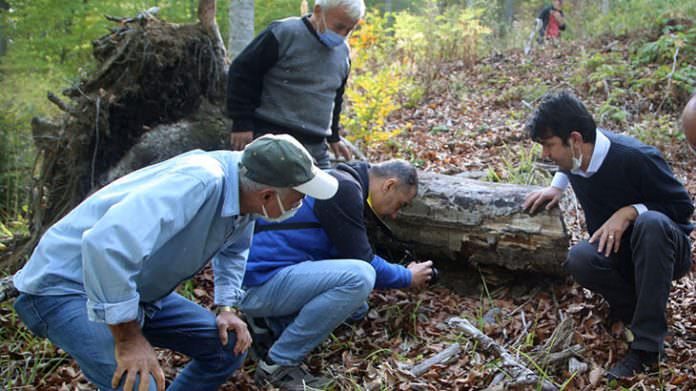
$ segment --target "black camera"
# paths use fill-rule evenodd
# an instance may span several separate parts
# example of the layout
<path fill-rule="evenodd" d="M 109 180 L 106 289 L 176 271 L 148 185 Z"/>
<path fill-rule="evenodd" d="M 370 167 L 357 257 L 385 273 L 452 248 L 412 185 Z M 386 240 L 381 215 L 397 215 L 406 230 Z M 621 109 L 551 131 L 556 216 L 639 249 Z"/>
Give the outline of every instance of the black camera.
<path fill-rule="evenodd" d="M 440 272 L 439 271 L 436 267 L 432 266 L 431 271 L 431 277 L 429 281 L 428 280 L 428 285 L 434 285 L 439 279 Z M 404 256 L 402 262 L 406 263 L 415 262 L 416 262 L 416 258 L 411 250 L 407 249 L 404 252 Z"/>
<path fill-rule="evenodd" d="M 433 266 L 432 268 L 431 277 L 428 283 L 428 285 L 434 285 L 439 279 L 439 270 Z"/>

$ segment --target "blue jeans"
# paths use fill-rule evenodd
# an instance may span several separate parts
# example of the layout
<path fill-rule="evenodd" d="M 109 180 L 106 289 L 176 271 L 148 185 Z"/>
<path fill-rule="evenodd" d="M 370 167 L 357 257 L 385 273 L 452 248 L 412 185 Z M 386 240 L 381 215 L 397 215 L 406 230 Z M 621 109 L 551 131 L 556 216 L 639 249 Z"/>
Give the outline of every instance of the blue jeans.
<path fill-rule="evenodd" d="M 283 365 L 297 365 L 339 325 L 357 310 L 363 306 L 374 286 L 375 278 L 375 270 L 368 262 L 357 260 L 323 260 L 321 261 L 306 261 L 284 268 L 262 285 L 248 289 L 240 308 L 248 316 L 265 318 L 278 337 L 268 354 L 275 363 Z"/>
<path fill-rule="evenodd" d="M 230 333 L 228 345 L 223 347 L 220 341 L 213 313 L 173 292 L 161 301 L 161 309 L 150 316 L 145 315 L 142 327 L 143 334 L 153 346 L 167 348 L 188 355 L 191 359 L 167 390 L 217 390 L 243 362 L 245 354 L 237 356 L 232 352 L 236 341 L 235 333 Z M 91 321 L 87 318 L 86 297 L 81 295 L 49 296 L 36 296 L 22 293 L 15 302 L 14 306 L 17 313 L 26 326 L 36 335 L 47 338 L 74 358 L 87 378 L 102 390 L 112 390 L 111 381 L 116 368 L 113 338 L 108 325 Z M 154 378 L 150 377 L 150 390 L 156 390 Z"/>

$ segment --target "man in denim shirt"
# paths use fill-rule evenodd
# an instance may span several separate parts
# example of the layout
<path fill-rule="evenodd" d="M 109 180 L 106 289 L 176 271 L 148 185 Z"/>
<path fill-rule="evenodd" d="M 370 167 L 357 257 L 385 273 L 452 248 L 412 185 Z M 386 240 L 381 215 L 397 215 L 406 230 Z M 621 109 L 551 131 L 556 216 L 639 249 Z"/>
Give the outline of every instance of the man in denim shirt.
<path fill-rule="evenodd" d="M 241 285 L 256 214 L 274 222 L 290 217 L 300 205 L 304 194 L 323 199 L 332 197 L 337 188 L 337 180 L 315 167 L 307 151 L 292 136 L 263 136 L 247 146 L 243 152 L 217 151 L 213 152 L 193 151 L 129 174 L 93 194 L 46 232 L 26 265 L 14 278 L 14 284 L 21 293 L 15 304 L 16 312 L 31 331 L 50 340 L 73 357 L 87 377 L 101 389 L 164 389 L 165 379 L 152 346 L 165 347 L 188 355 L 192 359 L 170 386 L 169 390 L 217 390 L 241 364 L 251 340 L 246 324 L 231 310 L 243 297 Z M 211 258 L 215 276 L 215 303 L 220 311 L 217 315 L 173 292 L 179 283 L 195 275 Z"/>

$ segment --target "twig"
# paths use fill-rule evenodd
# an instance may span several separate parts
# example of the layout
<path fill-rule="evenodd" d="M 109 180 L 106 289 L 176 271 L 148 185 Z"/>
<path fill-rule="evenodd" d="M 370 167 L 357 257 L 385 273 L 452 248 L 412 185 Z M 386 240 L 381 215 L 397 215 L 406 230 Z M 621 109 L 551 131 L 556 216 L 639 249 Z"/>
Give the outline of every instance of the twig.
<path fill-rule="evenodd" d="M 47 96 L 48 100 L 55 104 L 57 106 L 63 111 L 77 118 L 78 114 L 78 113 L 77 109 L 69 105 L 61 100 L 56 95 L 51 92 L 48 92 Z"/>
<path fill-rule="evenodd" d="M 416 377 L 420 376 L 429 370 L 433 365 L 440 364 L 446 362 L 453 357 L 458 355 L 461 349 L 459 343 L 453 343 L 446 348 L 440 352 L 418 364 L 413 366 L 413 367 L 410 371 L 412 375 Z"/>
<path fill-rule="evenodd" d="M 680 47 L 677 46 L 677 47 L 674 54 L 673 59 L 672 69 L 668 76 L 668 82 L 664 98 L 663 99 L 658 107 L 656 111 L 659 112 L 671 92 L 671 89 L 673 76 L 676 70 L 677 61 Z"/>
<path fill-rule="evenodd" d="M 611 98 L 610 97 L 610 91 L 609 84 L 607 80 L 608 79 L 604 79 L 602 80 L 606 95 L 607 95 L 607 99 Z"/>
<path fill-rule="evenodd" d="M 559 390 L 556 386 L 547 380 L 535 373 L 524 365 L 514 359 L 514 356 L 506 349 L 471 324 L 468 320 L 462 318 L 454 317 L 448 320 L 447 323 L 455 326 L 461 329 L 465 334 L 479 342 L 484 350 L 490 351 L 500 358 L 502 361 L 499 365 L 501 369 L 509 372 L 512 376 L 512 380 L 502 383 L 505 387 L 509 384 L 537 384 L 541 381 L 541 390 Z"/>

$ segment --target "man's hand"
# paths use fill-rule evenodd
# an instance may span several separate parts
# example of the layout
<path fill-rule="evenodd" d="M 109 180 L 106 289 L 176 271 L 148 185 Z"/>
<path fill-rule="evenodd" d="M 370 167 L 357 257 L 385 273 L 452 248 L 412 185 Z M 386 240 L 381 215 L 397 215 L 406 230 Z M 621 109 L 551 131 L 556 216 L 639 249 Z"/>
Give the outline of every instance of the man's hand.
<path fill-rule="evenodd" d="M 148 391 L 150 383 L 150 373 L 156 381 L 158 391 L 164 391 L 165 387 L 165 376 L 158 362 L 155 352 L 149 343 L 142 334 L 139 324 L 135 321 L 114 325 L 109 325 L 114 338 L 115 346 L 115 356 L 117 364 L 116 370 L 112 379 L 112 388 L 118 388 L 124 373 L 128 372 L 126 378 L 123 388 L 124 391 L 132 391 L 135 383 L 137 374 L 140 375 L 139 391 Z"/>
<path fill-rule="evenodd" d="M 343 141 L 340 140 L 336 142 L 330 142 L 329 145 L 333 154 L 337 158 L 341 157 L 346 160 L 350 160 L 352 158 L 352 154 L 350 150 L 347 146 Z"/>
<path fill-rule="evenodd" d="M 612 251 L 616 253 L 619 251 L 622 235 L 632 222 L 636 220 L 638 216 L 638 211 L 632 206 L 626 206 L 617 211 L 595 232 L 589 240 L 589 243 L 593 243 L 599 240 L 598 251 L 608 257 Z"/>
<path fill-rule="evenodd" d="M 246 145 L 250 143 L 253 139 L 253 131 L 246 131 L 244 132 L 232 132 L 230 135 L 230 143 L 233 150 L 239 151 L 244 149 Z"/>
<path fill-rule="evenodd" d="M 425 286 L 431 278 L 432 274 L 432 261 L 428 261 L 420 263 L 412 262 L 406 268 L 411 271 L 412 275 L 411 283 L 410 287 L 419 289 Z"/>
<path fill-rule="evenodd" d="M 252 342 L 252 339 L 245 322 L 241 320 L 238 316 L 231 311 L 223 311 L 216 317 L 216 323 L 218 328 L 220 340 L 223 346 L 226 346 L 228 342 L 228 330 L 232 330 L 235 332 L 237 340 L 233 351 L 235 355 L 239 355 L 246 351 L 250 346 Z"/>
<path fill-rule="evenodd" d="M 545 209 L 548 210 L 558 205 L 563 192 L 561 189 L 551 186 L 531 193 L 527 195 L 523 204 L 523 210 L 528 210 L 531 215 L 542 205 L 546 203 Z"/>

